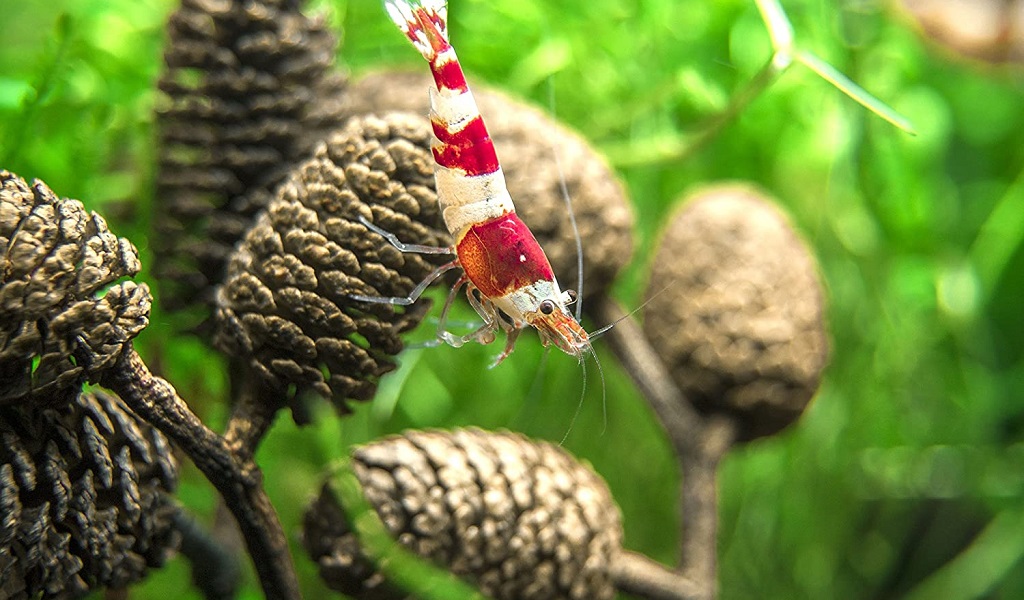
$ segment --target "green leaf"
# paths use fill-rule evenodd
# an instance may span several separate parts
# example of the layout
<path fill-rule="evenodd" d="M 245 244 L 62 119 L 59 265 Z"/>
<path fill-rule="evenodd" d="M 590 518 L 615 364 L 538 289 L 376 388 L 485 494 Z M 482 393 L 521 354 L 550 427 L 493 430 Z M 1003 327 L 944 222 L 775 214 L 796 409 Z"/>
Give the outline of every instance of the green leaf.
<path fill-rule="evenodd" d="M 943 597 L 948 598 L 975 598 L 996 595 L 999 585 L 1024 557 L 1024 539 L 1019 534 L 1024 524 L 1024 510 L 1010 509 L 999 513 L 973 540 L 962 552 L 934 572 L 905 597 L 912 600 Z"/>
<path fill-rule="evenodd" d="M 33 92 L 33 86 L 28 82 L 23 80 L 5 77 L 0 77 L 0 110 L 13 110 L 21 107 L 25 101 Z"/>
<path fill-rule="evenodd" d="M 514 88 L 525 89 L 536 85 L 571 65 L 573 61 L 573 51 L 570 42 L 563 37 L 555 37 L 540 44 L 520 60 L 509 78 L 509 82 Z"/>
<path fill-rule="evenodd" d="M 993 293 L 1010 264 L 1014 255 L 1024 242 L 1024 170 L 1017 178 L 1002 197 L 995 205 L 978 232 L 977 236 L 969 251 L 969 256 L 977 272 L 983 289 L 987 297 Z"/>
<path fill-rule="evenodd" d="M 402 354 L 398 370 L 389 377 L 382 378 L 372 404 L 372 411 L 374 418 L 380 422 L 385 422 L 392 418 L 400 396 L 416 366 L 424 354 L 422 350 L 407 350 Z"/>
<path fill-rule="evenodd" d="M 798 51 L 795 59 L 809 68 L 824 79 L 875 114 L 903 131 L 912 135 L 917 135 L 909 119 L 869 93 L 831 65 L 810 52 Z"/>

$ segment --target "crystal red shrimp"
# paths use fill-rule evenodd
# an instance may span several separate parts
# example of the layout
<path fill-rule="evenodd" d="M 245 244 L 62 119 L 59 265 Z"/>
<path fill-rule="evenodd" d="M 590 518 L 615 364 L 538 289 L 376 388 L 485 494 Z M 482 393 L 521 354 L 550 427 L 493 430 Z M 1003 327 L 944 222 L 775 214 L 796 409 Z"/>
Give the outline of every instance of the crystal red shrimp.
<path fill-rule="evenodd" d="M 457 258 L 437 269 L 406 298 L 377 299 L 358 295 L 356 299 L 404 304 L 413 303 L 427 285 L 449 269 L 462 268 L 463 275 L 452 289 L 441 315 L 438 338 L 456 347 L 470 340 L 486 343 L 492 342 L 499 327 L 507 333 L 507 345 L 495 364 L 509 355 L 521 330 L 529 325 L 537 330 L 544 345 L 552 345 L 581 360 L 590 348 L 589 336 L 565 306 L 576 300 L 573 291 L 560 289 L 547 256 L 526 224 L 517 216 L 494 147 L 447 33 L 447 8 L 445 0 L 385 0 L 388 15 L 428 62 L 435 84 L 429 88 L 436 187 L 444 221 L 455 242 L 451 248 L 441 249 L 406 245 L 365 220 L 366 227 L 385 236 L 400 249 L 416 252 L 452 252 Z M 470 335 L 456 336 L 444 330 L 449 307 L 463 284 L 467 286 L 467 298 L 485 323 Z"/>

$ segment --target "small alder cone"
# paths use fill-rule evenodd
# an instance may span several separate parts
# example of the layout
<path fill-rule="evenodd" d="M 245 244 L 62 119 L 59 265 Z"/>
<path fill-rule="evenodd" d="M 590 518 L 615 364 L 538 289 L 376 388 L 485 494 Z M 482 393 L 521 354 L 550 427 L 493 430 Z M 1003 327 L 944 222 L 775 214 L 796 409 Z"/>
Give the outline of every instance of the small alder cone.
<path fill-rule="evenodd" d="M 215 346 L 244 362 L 281 393 L 291 389 L 297 394 L 309 390 L 333 400 L 341 411 L 348 410 L 344 400 L 370 400 L 380 376 L 396 367 L 392 359 L 403 347 L 399 334 L 417 325 L 430 305 L 423 300 L 408 308 L 350 300 L 349 294 L 383 297 L 405 296 L 436 267 L 451 257 L 400 252 L 359 222 L 360 215 L 409 243 L 444 246 L 451 244 L 443 229 L 433 185 L 430 124 L 425 117 L 395 113 L 381 117 L 367 116 L 352 119 L 343 130 L 331 135 L 279 190 L 277 199 L 261 214 L 230 261 L 226 281 L 217 294 Z"/>
<path fill-rule="evenodd" d="M 54 403 L 76 395 L 84 380 L 94 381 L 118 359 L 124 345 L 147 326 L 152 297 L 146 285 L 127 281 L 113 285 L 119 279 L 133 276 L 141 269 L 136 249 L 128 240 L 113 235 L 100 215 L 87 211 L 79 200 L 59 199 L 43 182 L 36 180 L 30 185 L 15 174 L 0 169 L 0 353 L 0 403 L 40 398 Z"/>
<path fill-rule="evenodd" d="M 634 217 L 626 191 L 602 157 L 579 135 L 556 122 L 539 110 L 471 80 L 471 87 L 493 141 L 517 211 L 533 232 L 544 249 L 562 286 L 579 289 L 576 242 L 562 188 L 563 181 L 571 200 L 583 246 L 584 297 L 601 293 L 629 261 L 633 250 Z M 353 114 L 386 110 L 401 110 L 424 115 L 429 109 L 427 89 L 433 83 L 428 73 L 403 71 L 383 71 L 369 74 L 351 85 L 349 100 Z"/>
<path fill-rule="evenodd" d="M 828 352 L 822 304 L 822 295 L 814 261 L 784 215 L 757 191 L 738 185 L 723 185 L 700 191 L 671 219 L 655 257 L 644 311 L 644 330 L 653 347 L 659 352 L 678 386 L 700 411 L 732 415 L 740 426 L 741 440 L 774 434 L 799 418 L 817 390 Z"/>
<path fill-rule="evenodd" d="M 603 480 L 590 469 L 553 444 L 531 441 L 518 434 L 467 429 L 451 431 L 412 431 L 355 449 L 352 462 L 363 492 L 395 539 L 407 548 L 475 584 L 486 595 L 497 600 L 587 599 L 600 600 L 615 597 L 609 569 L 622 544 L 621 516 Z M 359 599 L 383 599 L 414 597 L 398 589 L 380 575 L 359 548 L 358 540 L 328 487 L 306 512 L 303 541 L 329 587 Z"/>
<path fill-rule="evenodd" d="M 1024 63 L 1024 0 L 902 0 L 899 4 L 919 26 L 927 37 L 962 57 L 977 59 L 991 63 Z"/>
<path fill-rule="evenodd" d="M 308 158 L 316 144 L 343 122 L 345 77 L 333 70 L 337 40 L 322 19 L 311 19 L 302 14 L 295 0 L 257 0 L 246 2 L 223 0 L 182 0 L 181 6 L 169 17 L 166 68 L 157 85 L 166 94 L 156 117 L 161 139 L 155 208 L 154 271 L 164 285 L 159 298 L 167 309 L 209 307 L 215 286 L 221 283 L 229 254 L 251 224 L 257 212 L 272 200 L 272 190 L 298 161 Z"/>
<path fill-rule="evenodd" d="M 143 578 L 148 569 L 160 566 L 177 547 L 179 537 L 171 522 L 175 508 L 170 497 L 176 485 L 176 466 L 166 439 L 153 428 L 129 411 L 117 398 L 97 391 L 77 395 L 65 406 L 45 408 L 35 405 L 0 405 L 0 599 L 74 598 L 100 587 L 122 588 Z"/>

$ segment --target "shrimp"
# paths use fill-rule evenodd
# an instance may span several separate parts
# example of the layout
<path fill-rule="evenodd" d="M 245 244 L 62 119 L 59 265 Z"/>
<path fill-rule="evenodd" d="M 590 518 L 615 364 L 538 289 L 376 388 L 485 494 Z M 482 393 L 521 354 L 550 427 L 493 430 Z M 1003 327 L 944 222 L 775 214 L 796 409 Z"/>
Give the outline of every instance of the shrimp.
<path fill-rule="evenodd" d="M 456 259 L 437 268 L 405 298 L 380 298 L 352 295 L 353 299 L 406 305 L 414 302 L 428 285 L 449 270 L 462 269 L 462 275 L 452 288 L 442 312 L 437 339 L 456 347 L 472 340 L 485 344 L 493 341 L 499 328 L 506 333 L 506 347 L 493 364 L 498 364 L 511 353 L 519 333 L 528 326 L 536 330 L 545 346 L 553 345 L 582 362 L 591 345 L 587 333 L 566 307 L 577 299 L 573 290 L 561 290 L 547 256 L 526 224 L 518 217 L 492 142 L 447 33 L 447 9 L 446 0 L 385 0 L 385 7 L 391 19 L 429 63 L 435 84 L 429 88 L 430 118 L 435 138 L 432 147 L 436 187 L 443 220 L 455 243 L 449 248 L 434 248 L 402 244 L 392 235 L 363 220 L 363 224 L 403 251 L 454 254 Z M 485 323 L 469 335 L 457 336 L 444 329 L 449 308 L 464 284 L 469 302 Z"/>

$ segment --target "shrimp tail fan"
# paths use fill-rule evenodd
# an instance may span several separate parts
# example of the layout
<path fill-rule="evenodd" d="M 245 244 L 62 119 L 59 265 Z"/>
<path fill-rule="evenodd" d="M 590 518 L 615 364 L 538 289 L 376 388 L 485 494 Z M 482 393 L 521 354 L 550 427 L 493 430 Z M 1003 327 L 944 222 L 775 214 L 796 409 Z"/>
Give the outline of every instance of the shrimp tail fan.
<path fill-rule="evenodd" d="M 432 61 L 441 53 L 450 47 L 447 29 L 447 0 L 385 0 L 385 8 L 390 18 L 427 60 Z"/>

